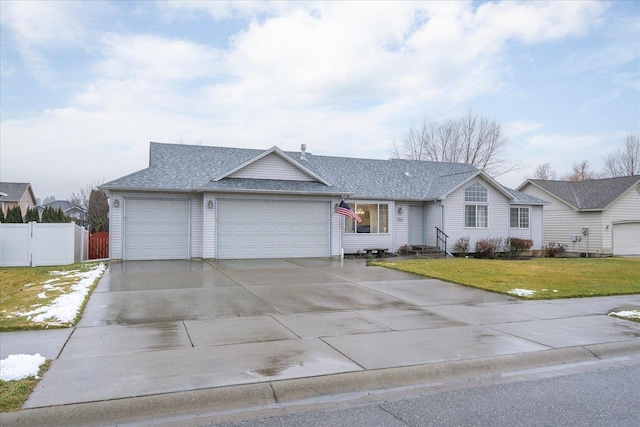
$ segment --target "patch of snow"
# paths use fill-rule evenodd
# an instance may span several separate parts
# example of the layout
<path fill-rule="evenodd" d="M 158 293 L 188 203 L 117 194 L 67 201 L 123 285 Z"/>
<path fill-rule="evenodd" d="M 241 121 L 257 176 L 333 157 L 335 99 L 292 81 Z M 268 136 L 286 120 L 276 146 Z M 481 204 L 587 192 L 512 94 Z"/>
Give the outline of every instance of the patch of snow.
<path fill-rule="evenodd" d="M 48 305 L 27 312 L 17 313 L 13 313 L 19 316 L 29 316 L 28 320 L 38 323 L 46 323 L 50 325 L 61 325 L 68 324 L 74 320 L 84 300 L 95 280 L 101 276 L 106 268 L 105 263 L 100 264 L 85 272 L 75 271 L 74 277 L 81 279 L 71 287 L 71 292 L 57 297 Z"/>
<path fill-rule="evenodd" d="M 37 297 L 41 299 L 45 299 L 47 297 L 45 292 L 42 292 L 38 294 Z"/>
<path fill-rule="evenodd" d="M 614 316 L 624 318 L 640 319 L 640 310 L 622 310 L 624 311 L 613 312 L 609 313 L 609 316 Z"/>
<path fill-rule="evenodd" d="M 529 297 L 533 296 L 536 292 L 536 291 L 518 288 L 516 288 L 509 291 L 507 292 L 510 294 L 523 297 Z"/>
<path fill-rule="evenodd" d="M 30 377 L 35 377 L 37 380 L 40 366 L 46 362 L 46 358 L 37 353 L 38 354 L 32 355 L 21 354 L 9 355 L 7 358 L 0 360 L 0 380 L 7 381 L 19 380 Z"/>

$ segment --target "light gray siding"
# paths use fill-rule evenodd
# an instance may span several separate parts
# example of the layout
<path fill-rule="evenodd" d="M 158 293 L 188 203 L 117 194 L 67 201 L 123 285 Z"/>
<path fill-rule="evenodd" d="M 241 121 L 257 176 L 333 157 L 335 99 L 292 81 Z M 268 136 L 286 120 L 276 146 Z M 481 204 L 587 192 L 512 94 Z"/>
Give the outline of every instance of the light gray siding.
<path fill-rule="evenodd" d="M 216 257 L 216 248 L 215 244 L 216 228 L 216 223 L 217 201 L 215 197 L 216 196 L 206 193 L 203 198 L 204 202 L 203 205 L 203 241 L 204 251 L 203 258 L 212 259 Z"/>
<path fill-rule="evenodd" d="M 533 243 L 532 250 L 540 250 L 543 246 L 543 223 L 542 206 L 516 205 L 511 205 L 510 208 L 529 208 L 529 228 L 510 228 L 508 237 L 512 237 L 531 240 Z"/>
<path fill-rule="evenodd" d="M 445 209 L 445 220 L 446 226 L 445 233 L 449 236 L 448 245 L 451 248 L 460 237 L 466 236 L 470 236 L 470 248 L 472 252 L 475 248 L 476 241 L 483 238 L 496 237 L 506 238 L 509 234 L 509 200 L 502 193 L 495 189 L 492 185 L 482 178 L 477 178 L 462 186 L 449 195 L 443 202 Z M 466 188 L 475 182 L 478 182 L 488 190 L 488 227 L 484 228 L 466 228 L 464 219 L 465 209 L 464 192 Z"/>
<path fill-rule="evenodd" d="M 233 178 L 264 179 L 280 180 L 303 181 L 315 181 L 315 178 L 308 175 L 275 153 L 272 153 L 254 162 L 235 172 L 228 177 Z"/>
<path fill-rule="evenodd" d="M 110 203 L 109 216 L 109 234 L 110 242 L 109 247 L 110 255 L 110 259 L 118 260 L 122 259 L 123 227 L 124 206 L 123 201 L 123 197 L 121 193 L 111 192 L 109 199 Z M 115 208 L 114 203 L 117 199 L 118 201 L 119 207 Z"/>
<path fill-rule="evenodd" d="M 410 218 L 409 220 L 410 206 L 406 203 L 401 203 L 395 202 L 393 212 L 390 212 L 391 229 L 394 234 L 393 239 L 393 246 L 392 251 L 396 252 L 403 246 L 409 243 L 409 226 Z M 397 211 L 402 208 L 402 212 L 400 215 Z"/>
<path fill-rule="evenodd" d="M 603 241 L 603 250 L 608 253 L 613 253 L 613 241 L 612 243 L 613 230 L 612 223 L 620 221 L 636 221 L 640 222 L 640 194 L 634 185 L 619 198 L 610 205 L 603 213 L 602 219 Z"/>
<path fill-rule="evenodd" d="M 341 250 L 341 241 L 342 231 L 344 227 L 344 217 L 341 215 L 333 213 L 336 207 L 340 203 L 340 199 L 334 198 L 331 202 L 331 232 L 330 236 L 331 254 L 332 257 L 339 257 L 342 255 Z"/>
<path fill-rule="evenodd" d="M 202 195 L 195 195 L 191 197 L 191 256 L 194 258 L 203 258 L 203 245 L 204 227 L 202 211 L 203 213 L 203 199 Z"/>
<path fill-rule="evenodd" d="M 442 212 L 445 207 L 434 203 L 426 203 L 426 215 L 425 233 L 426 245 L 431 246 L 437 246 L 437 234 L 436 227 L 437 227 L 444 231 L 447 235 L 449 234 L 446 230 L 446 224 L 443 224 Z M 448 241 L 447 244 L 449 250 L 454 242 Z"/>

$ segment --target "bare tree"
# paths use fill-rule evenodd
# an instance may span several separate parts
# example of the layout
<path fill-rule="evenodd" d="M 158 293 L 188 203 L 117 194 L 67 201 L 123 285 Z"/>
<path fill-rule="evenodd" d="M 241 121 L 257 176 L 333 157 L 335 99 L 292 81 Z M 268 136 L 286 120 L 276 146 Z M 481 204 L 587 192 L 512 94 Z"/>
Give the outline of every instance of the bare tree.
<path fill-rule="evenodd" d="M 69 198 L 69 202 L 77 206 L 82 208 L 83 210 L 88 211 L 89 205 L 89 200 L 92 190 L 94 186 L 89 184 L 85 188 L 81 188 L 78 192 L 72 192 Z"/>
<path fill-rule="evenodd" d="M 573 164 L 571 172 L 563 176 L 563 180 L 572 181 L 576 182 L 602 178 L 602 174 L 597 173 L 590 170 L 588 161 L 584 160 L 584 161 L 577 163 Z"/>
<path fill-rule="evenodd" d="M 640 141 L 637 135 L 631 134 L 627 135 L 624 147 L 609 155 L 605 161 L 605 173 L 609 176 L 614 177 L 635 175 L 640 174 Z"/>
<path fill-rule="evenodd" d="M 494 176 L 498 176 L 517 169 L 522 165 L 508 161 L 504 156 L 508 140 L 502 132 L 500 124 L 486 117 L 480 116 L 470 111 L 464 116 L 459 118 L 439 121 L 424 119 L 420 125 L 413 124 L 402 137 L 399 144 L 394 142 L 393 147 L 393 155 L 398 158 L 404 158 L 414 160 L 426 160 L 444 162 L 468 163 Z"/>
<path fill-rule="evenodd" d="M 550 162 L 545 162 L 545 163 L 538 165 L 534 174 L 533 178 L 543 180 L 551 180 L 556 179 L 557 174 L 551 167 Z"/>

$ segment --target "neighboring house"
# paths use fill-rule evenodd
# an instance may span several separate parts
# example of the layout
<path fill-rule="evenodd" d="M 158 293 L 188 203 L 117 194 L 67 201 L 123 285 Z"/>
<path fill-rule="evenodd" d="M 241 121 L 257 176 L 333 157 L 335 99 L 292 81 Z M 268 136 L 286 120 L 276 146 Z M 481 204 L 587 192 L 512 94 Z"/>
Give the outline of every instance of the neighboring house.
<path fill-rule="evenodd" d="M 60 208 L 67 216 L 73 220 L 79 225 L 83 227 L 86 227 L 88 223 L 87 220 L 87 211 L 81 207 L 69 201 L 65 200 L 57 200 L 43 205 L 39 205 L 38 207 L 40 218 L 45 207 L 49 207 L 55 209 Z"/>
<path fill-rule="evenodd" d="M 468 164 L 399 160 L 381 160 L 320 156 L 307 153 L 303 145 L 301 152 L 285 152 L 276 147 L 265 150 L 150 143 L 150 167 L 99 186 L 110 198 L 110 258 L 127 260 L 141 259 L 335 257 L 371 248 L 379 248 L 394 251 L 407 244 L 437 246 L 437 227 L 449 236 L 448 249 L 462 236 L 470 236 L 472 248 L 478 238 L 511 236 L 534 240 L 534 249 L 542 248 L 542 200 L 505 188 L 485 173 Z M 332 212 L 343 198 L 362 219 L 362 223 Z"/>
<path fill-rule="evenodd" d="M 640 255 L 640 175 L 575 182 L 529 179 L 519 186 L 518 190 L 551 202 L 544 207 L 544 241 L 546 245 L 552 242 L 563 244 L 568 251 L 586 254 Z"/>
<path fill-rule="evenodd" d="M 20 206 L 22 215 L 24 217 L 28 209 L 36 206 L 36 199 L 30 183 L 22 183 L 0 182 L 0 193 L 7 194 L 0 196 L 0 207 L 6 216 L 7 210 L 15 206 Z"/>

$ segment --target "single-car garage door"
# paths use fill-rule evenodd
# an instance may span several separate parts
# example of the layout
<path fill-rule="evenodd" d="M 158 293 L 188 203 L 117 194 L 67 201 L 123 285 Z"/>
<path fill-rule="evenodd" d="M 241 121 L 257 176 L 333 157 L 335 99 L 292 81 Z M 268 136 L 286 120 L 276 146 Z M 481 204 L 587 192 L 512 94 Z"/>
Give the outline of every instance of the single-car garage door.
<path fill-rule="evenodd" d="M 188 200 L 180 200 L 138 199 L 126 198 L 125 203 L 124 259 L 131 260 L 180 259 L 187 259 L 191 256 L 189 250 L 190 210 L 190 204 Z"/>
<path fill-rule="evenodd" d="M 627 223 L 619 223 L 613 224 L 613 254 L 617 256 L 620 255 L 633 255 L 640 256 L 640 222 L 629 222 Z"/>
<path fill-rule="evenodd" d="M 224 259 L 319 257 L 330 257 L 330 204 L 326 202 L 262 200 L 219 200 L 217 210 L 217 258 Z"/>

